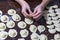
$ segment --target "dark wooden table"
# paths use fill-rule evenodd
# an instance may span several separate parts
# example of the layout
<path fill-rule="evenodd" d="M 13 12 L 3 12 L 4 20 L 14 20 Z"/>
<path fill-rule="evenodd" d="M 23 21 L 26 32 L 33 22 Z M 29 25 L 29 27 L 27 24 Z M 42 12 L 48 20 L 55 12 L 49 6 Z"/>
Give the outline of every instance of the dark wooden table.
<path fill-rule="evenodd" d="M 17 2 L 13 1 L 1 0 L 0 3 L 0 10 L 2 10 L 4 14 L 7 14 L 8 9 L 12 9 L 12 8 L 16 10 L 17 11 L 17 15 L 18 13 L 22 18 L 23 21 L 24 19 L 24 17 L 21 13 L 21 7 Z M 48 32 L 48 28 L 46 28 L 46 29 L 43 33 L 39 33 L 37 30 L 37 32 L 39 35 L 44 34 L 46 34 L 48 36 L 48 40 L 53 39 L 54 35 L 55 34 L 51 34 Z M 16 24 L 15 28 L 12 29 L 16 29 L 18 32 L 18 33 L 17 37 L 13 38 L 12 38 L 8 36 L 6 40 L 19 40 L 17 39 L 22 37 L 20 36 L 19 32 L 21 29 L 17 27 L 17 26 Z M 39 21 L 32 23 L 35 24 L 37 26 L 38 25 L 42 25 L 46 26 L 46 22 L 43 16 Z M 36 1 L 34 2 L 30 3 L 32 2 L 28 2 L 31 6 L 32 12 L 34 8 L 38 3 L 39 5 L 39 3 L 38 1 L 36 5 Z M 29 31 L 30 34 L 29 35 L 27 38 L 24 39 L 28 40 L 32 40 L 30 38 L 31 32 Z M 27 25 L 26 29 L 29 30 L 28 27 L 29 29 L 29 25 Z M 9 30 L 9 28 L 6 28 L 8 29 L 4 30 L 8 32 Z M 17 24 L 19 22 L 14 22 Z M 54 33 L 57 34 L 59 32 Z"/>

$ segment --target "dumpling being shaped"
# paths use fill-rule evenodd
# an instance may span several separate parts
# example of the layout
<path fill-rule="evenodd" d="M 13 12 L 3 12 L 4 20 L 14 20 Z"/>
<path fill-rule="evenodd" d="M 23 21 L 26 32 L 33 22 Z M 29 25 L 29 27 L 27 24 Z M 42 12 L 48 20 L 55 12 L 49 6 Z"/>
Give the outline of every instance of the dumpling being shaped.
<path fill-rule="evenodd" d="M 37 27 L 34 25 L 30 25 L 30 28 L 29 28 L 31 32 L 36 32 L 37 31 Z"/>
<path fill-rule="evenodd" d="M 48 40 L 47 36 L 45 34 L 41 34 L 40 36 L 40 40 Z"/>
<path fill-rule="evenodd" d="M 20 28 L 24 28 L 28 25 L 23 21 L 20 21 L 19 23 L 18 21 L 18 27 Z"/>
<path fill-rule="evenodd" d="M 10 15 L 12 15 L 16 14 L 16 10 L 12 9 L 9 9 L 7 13 Z"/>
<path fill-rule="evenodd" d="M 33 22 L 34 21 L 30 18 L 25 18 L 25 22 L 28 24 L 32 24 Z"/>
<path fill-rule="evenodd" d="M 0 31 L 2 31 L 6 29 L 6 25 L 4 23 L 0 23 Z"/>
<path fill-rule="evenodd" d="M 8 37 L 8 33 L 5 31 L 1 31 L 0 34 L 0 38 L 4 40 L 5 39 Z"/>
<path fill-rule="evenodd" d="M 3 15 L 2 17 L 1 15 L 1 21 L 4 22 L 8 22 L 9 21 L 9 17 L 7 15 Z"/>
<path fill-rule="evenodd" d="M 26 29 L 22 30 L 20 32 L 21 37 L 25 38 L 26 37 L 29 35 L 29 31 Z"/>
<path fill-rule="evenodd" d="M 40 33 L 45 31 L 45 26 L 41 25 L 39 25 L 38 28 L 38 30 Z"/>
<path fill-rule="evenodd" d="M 11 20 L 6 23 L 6 24 L 8 28 L 12 28 L 15 27 L 15 22 Z"/>
<path fill-rule="evenodd" d="M 39 35 L 36 33 L 32 33 L 30 37 L 31 37 L 31 40 L 39 40 Z"/>
<path fill-rule="evenodd" d="M 21 19 L 20 15 L 16 14 L 15 13 L 12 17 L 13 20 L 16 21 L 20 21 Z"/>
<path fill-rule="evenodd" d="M 17 36 L 17 31 L 14 29 L 10 29 L 8 33 L 10 37 L 12 37 L 13 38 Z"/>

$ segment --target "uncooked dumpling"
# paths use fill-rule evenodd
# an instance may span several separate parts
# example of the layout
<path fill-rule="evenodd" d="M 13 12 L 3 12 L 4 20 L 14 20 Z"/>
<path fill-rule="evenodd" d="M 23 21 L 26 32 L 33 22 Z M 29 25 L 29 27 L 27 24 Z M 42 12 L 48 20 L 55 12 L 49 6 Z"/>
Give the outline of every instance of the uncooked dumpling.
<path fill-rule="evenodd" d="M 20 33 L 21 37 L 25 37 L 24 38 L 28 36 L 29 35 L 29 31 L 25 29 L 23 30 L 21 30 Z"/>
<path fill-rule="evenodd" d="M 6 31 L 1 31 L 0 34 L 0 38 L 4 40 L 5 39 L 7 38 L 8 34 Z"/>
<path fill-rule="evenodd" d="M 15 22 L 11 20 L 6 23 L 6 24 L 8 28 L 12 28 L 15 27 Z"/>
<path fill-rule="evenodd" d="M 6 29 L 6 25 L 4 23 L 0 23 L 0 31 L 2 31 Z"/>
<path fill-rule="evenodd" d="M 21 19 L 20 15 L 16 14 L 15 13 L 12 17 L 13 20 L 16 21 L 20 21 Z"/>
<path fill-rule="evenodd" d="M 3 13 L 0 9 L 0 15 L 1 17 Z"/>
<path fill-rule="evenodd" d="M 47 28 L 52 29 L 54 28 L 54 25 L 47 25 Z"/>
<path fill-rule="evenodd" d="M 9 15 L 13 15 L 16 14 L 16 10 L 12 9 L 9 9 L 8 12 Z"/>
<path fill-rule="evenodd" d="M 30 28 L 29 28 L 31 32 L 36 32 L 37 31 L 37 27 L 34 25 L 30 25 Z"/>
<path fill-rule="evenodd" d="M 27 25 L 24 21 L 20 21 L 18 24 L 18 27 L 21 28 L 25 28 Z"/>
<path fill-rule="evenodd" d="M 1 21 L 4 22 L 8 22 L 9 21 L 9 17 L 7 15 L 3 15 L 2 17 L 1 15 Z"/>
<path fill-rule="evenodd" d="M 38 30 L 40 33 L 45 31 L 45 26 L 41 25 L 39 25 L 38 28 Z"/>
<path fill-rule="evenodd" d="M 36 33 L 32 33 L 30 37 L 31 37 L 31 40 L 39 40 L 39 35 Z"/>
<path fill-rule="evenodd" d="M 14 29 L 10 29 L 8 33 L 10 37 L 12 37 L 13 38 L 17 36 L 17 31 Z"/>
<path fill-rule="evenodd" d="M 40 36 L 40 40 L 48 40 L 47 36 L 45 34 L 41 34 Z"/>
<path fill-rule="evenodd" d="M 28 24 L 32 24 L 33 22 L 34 21 L 30 18 L 25 18 L 25 22 Z"/>

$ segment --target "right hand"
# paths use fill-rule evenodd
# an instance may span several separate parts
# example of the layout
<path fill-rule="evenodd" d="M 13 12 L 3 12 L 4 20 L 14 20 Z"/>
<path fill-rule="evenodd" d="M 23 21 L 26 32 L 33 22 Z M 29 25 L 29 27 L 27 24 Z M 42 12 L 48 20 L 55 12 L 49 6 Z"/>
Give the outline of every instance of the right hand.
<path fill-rule="evenodd" d="M 21 3 L 21 1 L 17 3 L 21 4 L 22 8 L 22 13 L 25 17 L 29 17 L 30 16 L 30 12 L 31 14 L 32 12 L 29 5 L 26 1 L 22 1 Z M 28 10 L 29 14 L 27 12 Z"/>

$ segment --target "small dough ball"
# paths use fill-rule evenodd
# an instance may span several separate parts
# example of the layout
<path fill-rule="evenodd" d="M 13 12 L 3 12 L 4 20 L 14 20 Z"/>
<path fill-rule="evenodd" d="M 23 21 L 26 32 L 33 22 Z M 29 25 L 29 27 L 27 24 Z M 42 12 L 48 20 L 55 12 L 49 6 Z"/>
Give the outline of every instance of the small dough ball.
<path fill-rule="evenodd" d="M 54 16 L 56 17 L 52 17 L 52 20 L 58 20 L 58 16 Z"/>
<path fill-rule="evenodd" d="M 48 40 L 47 36 L 45 34 L 41 34 L 40 36 L 40 40 Z"/>
<path fill-rule="evenodd" d="M 55 24 L 59 24 L 59 20 L 53 20 L 51 21 Z"/>
<path fill-rule="evenodd" d="M 14 29 L 10 29 L 8 33 L 10 37 L 12 37 L 13 38 L 17 36 L 17 31 Z"/>
<path fill-rule="evenodd" d="M 15 22 L 11 20 L 6 23 L 6 24 L 8 28 L 12 28 L 15 27 Z"/>
<path fill-rule="evenodd" d="M 21 37 L 25 37 L 24 38 L 28 36 L 29 35 L 29 31 L 25 29 L 23 30 L 21 30 L 20 33 Z"/>
<path fill-rule="evenodd" d="M 27 25 L 24 21 L 20 21 L 18 24 L 18 27 L 21 28 L 25 28 Z"/>
<path fill-rule="evenodd" d="M 60 28 L 60 24 L 56 23 L 58 24 L 54 24 L 56 28 Z"/>
<path fill-rule="evenodd" d="M 5 39 L 8 37 L 8 33 L 5 31 L 1 31 L 0 34 L 0 38 L 4 40 Z"/>
<path fill-rule="evenodd" d="M 0 31 L 2 31 L 6 29 L 6 25 L 4 23 L 0 23 Z"/>
<path fill-rule="evenodd" d="M 13 15 L 16 14 L 16 10 L 12 9 L 9 9 L 8 12 L 9 15 Z"/>
<path fill-rule="evenodd" d="M 55 28 L 57 32 L 60 32 L 60 28 L 58 27 L 59 28 Z"/>
<path fill-rule="evenodd" d="M 2 17 L 1 15 L 1 21 L 4 22 L 8 22 L 9 21 L 9 17 L 7 15 L 3 15 Z"/>
<path fill-rule="evenodd" d="M 39 25 L 38 28 L 38 30 L 40 33 L 45 31 L 45 26 L 41 25 Z"/>
<path fill-rule="evenodd" d="M 36 33 L 32 33 L 30 37 L 31 37 L 31 40 L 39 40 L 39 35 Z"/>
<path fill-rule="evenodd" d="M 30 18 L 25 18 L 25 22 L 28 24 L 32 24 L 33 22 L 34 21 Z"/>
<path fill-rule="evenodd" d="M 60 40 L 60 34 L 55 34 L 54 36 L 54 40 Z"/>
<path fill-rule="evenodd" d="M 3 13 L 0 9 L 0 15 L 1 17 Z"/>
<path fill-rule="evenodd" d="M 47 25 L 47 28 L 52 29 L 54 28 L 54 25 Z"/>
<path fill-rule="evenodd" d="M 51 19 L 49 22 L 49 20 L 45 22 L 48 24 L 52 24 L 53 23 Z"/>
<path fill-rule="evenodd" d="M 56 29 L 48 29 L 49 33 L 53 34 L 56 33 Z"/>
<path fill-rule="evenodd" d="M 60 13 L 60 8 L 58 8 L 54 10 L 57 12 Z"/>
<path fill-rule="evenodd" d="M 36 32 L 37 31 L 37 27 L 34 25 L 30 25 L 30 28 L 29 28 L 31 32 Z"/>
<path fill-rule="evenodd" d="M 17 40 L 26 40 L 24 38 L 20 38 Z"/>
<path fill-rule="evenodd" d="M 20 15 L 16 14 L 15 13 L 12 17 L 13 20 L 16 21 L 20 21 L 21 19 Z"/>

